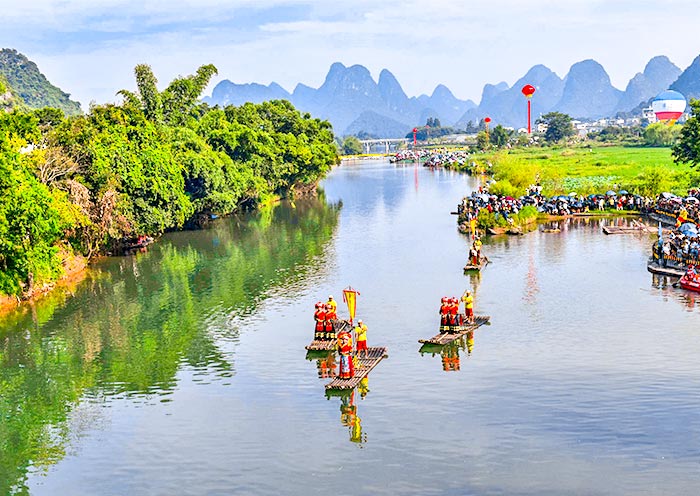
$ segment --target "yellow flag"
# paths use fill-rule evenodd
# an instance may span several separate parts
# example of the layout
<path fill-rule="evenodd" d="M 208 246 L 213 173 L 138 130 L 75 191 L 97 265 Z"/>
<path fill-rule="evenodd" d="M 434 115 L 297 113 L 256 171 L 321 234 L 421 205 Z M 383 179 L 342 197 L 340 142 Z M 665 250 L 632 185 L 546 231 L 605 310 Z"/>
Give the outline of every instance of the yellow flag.
<path fill-rule="evenodd" d="M 351 323 L 355 316 L 356 308 L 356 304 L 357 296 L 361 294 L 349 286 L 348 288 L 343 290 L 343 301 L 347 303 L 350 319 Z"/>

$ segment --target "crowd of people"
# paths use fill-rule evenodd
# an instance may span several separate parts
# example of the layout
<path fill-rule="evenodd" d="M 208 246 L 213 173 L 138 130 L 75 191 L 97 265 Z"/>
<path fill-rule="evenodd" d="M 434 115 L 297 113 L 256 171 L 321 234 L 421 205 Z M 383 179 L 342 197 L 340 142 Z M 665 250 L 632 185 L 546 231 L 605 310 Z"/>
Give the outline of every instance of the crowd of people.
<path fill-rule="evenodd" d="M 352 329 L 355 337 L 354 342 L 352 333 L 343 326 L 336 336 L 336 330 L 334 326 L 338 319 L 337 312 L 337 303 L 331 294 L 326 303 L 316 302 L 314 317 L 315 322 L 314 341 L 337 341 L 337 349 L 339 356 L 339 371 L 337 377 L 345 379 L 354 377 L 354 357 L 368 357 L 367 334 L 368 328 L 362 319 L 358 320 L 356 326 Z"/>
<path fill-rule="evenodd" d="M 315 306 L 316 309 L 314 314 L 315 324 L 315 328 L 314 339 L 320 341 L 331 341 L 336 339 L 335 331 L 333 327 L 333 323 L 337 318 L 337 303 L 331 295 L 325 304 L 319 301 Z"/>
<path fill-rule="evenodd" d="M 568 215 L 593 211 L 615 210 L 620 211 L 636 210 L 643 213 L 649 211 L 653 205 L 653 201 L 649 198 L 638 195 L 634 195 L 622 190 L 619 194 L 611 191 L 604 194 L 599 194 L 584 196 L 573 193 L 549 197 L 542 195 L 540 185 L 534 185 L 528 190 L 528 194 L 515 198 L 510 196 L 490 194 L 483 187 L 464 198 L 458 206 L 458 213 L 460 217 L 460 222 L 468 222 L 473 218 L 477 217 L 480 210 L 485 209 L 490 213 L 494 213 L 501 216 L 510 224 L 510 217 L 518 213 L 524 207 L 529 205 L 535 207 L 539 212 L 551 215 Z"/>
<path fill-rule="evenodd" d="M 676 221 L 680 220 L 684 220 L 698 224 L 700 223 L 700 190 L 696 189 L 690 189 L 686 197 L 681 197 L 668 193 L 663 193 L 658 196 L 655 202 L 653 210 L 656 214 L 664 216 Z"/>
<path fill-rule="evenodd" d="M 674 227 L 671 233 L 665 238 L 660 230 L 658 240 L 653 246 L 652 255 L 662 267 L 673 267 L 683 269 L 700 265 L 700 235 L 697 230 L 700 223 L 700 191 L 696 189 L 690 189 L 687 197 L 680 197 L 667 193 L 663 193 L 657 197 L 652 212 L 655 219 L 668 224 L 673 223 Z"/>
<path fill-rule="evenodd" d="M 465 150 L 449 150 L 445 148 L 437 148 L 431 149 L 401 150 L 389 159 L 392 163 L 404 161 L 414 161 L 419 160 L 424 161 L 424 165 L 430 167 L 463 166 L 468 159 L 469 153 Z"/>

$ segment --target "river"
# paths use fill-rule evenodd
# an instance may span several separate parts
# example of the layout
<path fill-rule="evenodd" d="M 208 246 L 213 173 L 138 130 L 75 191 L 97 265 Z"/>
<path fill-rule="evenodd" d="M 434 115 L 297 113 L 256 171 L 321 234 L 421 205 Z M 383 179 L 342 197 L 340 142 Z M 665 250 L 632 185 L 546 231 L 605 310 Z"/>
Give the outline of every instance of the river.
<path fill-rule="evenodd" d="M 242 218 L 222 219 L 206 230 L 166 234 L 144 254 L 103 260 L 71 293 L 57 292 L 1 320 L 0 331 L 0 494 L 64 495 L 277 495 L 281 494 L 392 495 L 470 494 L 547 495 L 697 494 L 700 489 L 700 342 L 699 307 L 693 295 L 645 272 L 652 236 L 603 236 L 598 220 L 562 220 L 560 233 L 533 232 L 521 237 L 489 237 L 482 248 L 491 261 L 480 275 L 463 275 L 469 241 L 456 230 L 455 206 L 477 183 L 470 177 L 446 171 L 368 161 L 342 164 L 323 182 L 321 198 L 282 205 Z M 369 346 L 387 346 L 389 355 L 371 372 L 367 386 L 349 398 L 325 397 L 322 360 L 307 359 L 304 347 L 312 338 L 314 303 L 333 294 L 338 301 L 349 284 L 360 292 L 357 316 L 367 323 Z M 436 333 L 440 297 L 459 296 L 466 287 L 474 289 L 476 314 L 490 314 L 492 323 L 477 330 L 472 343 L 422 355 L 418 341 Z"/>

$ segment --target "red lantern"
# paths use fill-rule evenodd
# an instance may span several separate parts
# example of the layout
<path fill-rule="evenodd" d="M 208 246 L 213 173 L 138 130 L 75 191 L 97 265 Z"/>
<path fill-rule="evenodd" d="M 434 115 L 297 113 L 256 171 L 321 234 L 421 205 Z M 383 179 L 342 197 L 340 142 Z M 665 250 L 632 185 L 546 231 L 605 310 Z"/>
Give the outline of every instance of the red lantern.
<path fill-rule="evenodd" d="M 528 134 L 531 134 L 531 98 L 536 90 L 532 85 L 528 84 L 523 86 L 521 91 L 527 99 L 528 108 L 527 112 L 528 130 Z"/>
<path fill-rule="evenodd" d="M 416 146 L 416 137 L 418 130 L 418 129 L 414 127 L 413 130 L 413 139 L 414 149 Z"/>
<path fill-rule="evenodd" d="M 491 118 L 489 117 L 485 117 L 484 120 L 484 122 L 488 124 L 489 123 L 491 122 Z"/>
<path fill-rule="evenodd" d="M 529 84 L 522 86 L 522 92 L 528 99 L 532 97 L 536 90 L 536 88 Z"/>

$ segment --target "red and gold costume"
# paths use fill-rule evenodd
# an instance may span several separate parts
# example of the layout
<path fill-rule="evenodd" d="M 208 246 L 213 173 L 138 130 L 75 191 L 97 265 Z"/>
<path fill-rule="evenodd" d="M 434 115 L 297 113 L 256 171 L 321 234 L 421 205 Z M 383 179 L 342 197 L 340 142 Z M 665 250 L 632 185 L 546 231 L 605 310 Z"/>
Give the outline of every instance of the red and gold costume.
<path fill-rule="evenodd" d="M 448 325 L 448 316 L 449 312 L 448 299 L 444 296 L 441 301 L 441 305 L 439 311 L 441 319 L 440 321 L 441 331 L 443 331 L 444 327 Z"/>
<path fill-rule="evenodd" d="M 352 354 L 353 354 L 353 343 L 351 334 L 347 331 L 343 330 L 338 335 L 338 352 L 340 356 L 339 371 L 338 377 L 342 379 L 348 379 L 354 377 L 354 366 Z"/>
<path fill-rule="evenodd" d="M 449 325 L 454 326 L 458 325 L 458 318 L 457 320 L 458 312 L 458 304 L 456 298 L 452 298 L 450 301 L 449 312 Z"/>
<path fill-rule="evenodd" d="M 316 306 L 316 310 L 314 315 L 315 323 L 315 327 L 314 340 L 325 340 L 325 323 L 326 315 L 325 308 L 322 304 L 318 303 Z"/>
<path fill-rule="evenodd" d="M 331 305 L 327 304 L 325 306 L 325 331 L 326 339 L 329 340 L 335 339 L 335 333 L 333 327 L 333 321 L 337 319 L 337 315 L 335 311 Z"/>

